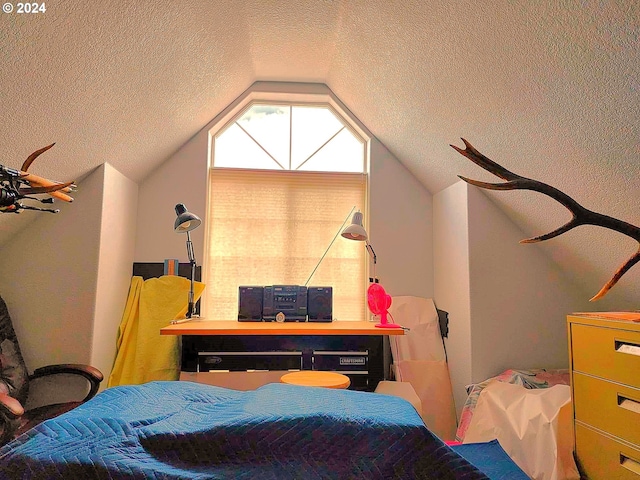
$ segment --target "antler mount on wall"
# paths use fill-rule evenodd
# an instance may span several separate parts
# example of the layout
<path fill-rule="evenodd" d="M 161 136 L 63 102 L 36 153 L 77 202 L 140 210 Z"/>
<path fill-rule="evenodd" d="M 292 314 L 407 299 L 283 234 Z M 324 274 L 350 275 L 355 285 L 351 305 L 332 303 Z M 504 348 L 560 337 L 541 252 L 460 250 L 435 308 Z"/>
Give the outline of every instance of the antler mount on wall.
<path fill-rule="evenodd" d="M 452 145 L 450 146 L 470 160 L 487 171 L 505 180 L 505 183 L 490 183 L 478 181 L 459 176 L 463 181 L 481 188 L 493 190 L 513 190 L 520 189 L 536 191 L 552 198 L 568 209 L 572 215 L 572 219 L 560 227 L 546 234 L 523 240 L 519 243 L 535 243 L 556 237 L 580 225 L 590 225 L 602 227 L 616 231 L 632 238 L 639 243 L 638 251 L 622 264 L 612 277 L 590 301 L 595 301 L 605 296 L 608 291 L 617 283 L 624 274 L 640 260 L 640 228 L 618 219 L 586 209 L 570 197 L 556 188 L 542 182 L 517 175 L 511 172 L 482 154 L 463 138 L 465 149 Z"/>
<path fill-rule="evenodd" d="M 53 181 L 27 172 L 34 160 L 40 155 L 54 146 L 55 142 L 34 152 L 25 160 L 19 171 L 0 164 L 0 213 L 19 213 L 23 210 L 34 210 L 58 213 L 58 209 L 48 209 L 36 207 L 21 203 L 23 199 L 38 201 L 47 204 L 53 203 L 55 198 L 71 203 L 74 199 L 68 195 L 76 186 L 73 181 L 64 183 Z M 31 195 L 47 194 L 51 196 L 41 200 Z"/>

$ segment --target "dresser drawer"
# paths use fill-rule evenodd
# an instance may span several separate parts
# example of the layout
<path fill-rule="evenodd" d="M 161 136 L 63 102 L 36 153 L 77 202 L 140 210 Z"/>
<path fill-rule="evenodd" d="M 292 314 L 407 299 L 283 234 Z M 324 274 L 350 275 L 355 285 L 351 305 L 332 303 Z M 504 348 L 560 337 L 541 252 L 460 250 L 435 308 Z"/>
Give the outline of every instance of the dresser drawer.
<path fill-rule="evenodd" d="M 628 446 L 579 423 L 576 423 L 576 451 L 580 466 L 589 480 L 640 480 L 640 450 Z"/>
<path fill-rule="evenodd" d="M 594 375 L 628 385 L 640 389 L 640 332 L 627 331 L 617 329 L 583 325 L 572 323 L 571 328 L 571 345 L 573 370 Z"/>
<path fill-rule="evenodd" d="M 635 389 L 575 372 L 573 378 L 574 411 L 576 419 L 634 444 L 640 445 L 640 389 Z"/>

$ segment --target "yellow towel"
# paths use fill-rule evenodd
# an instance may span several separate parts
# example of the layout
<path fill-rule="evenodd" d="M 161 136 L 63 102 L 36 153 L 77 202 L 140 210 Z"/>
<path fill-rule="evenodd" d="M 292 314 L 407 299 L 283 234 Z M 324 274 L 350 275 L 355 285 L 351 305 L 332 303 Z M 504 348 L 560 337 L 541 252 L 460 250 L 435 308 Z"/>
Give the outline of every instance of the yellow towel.
<path fill-rule="evenodd" d="M 160 336 L 160 329 L 168 325 L 172 319 L 184 318 L 188 305 L 189 279 L 172 275 L 153 278 L 143 281 L 142 277 L 132 276 L 128 299 L 118 333 L 116 358 L 108 383 L 108 387 L 120 385 L 135 385 L 157 380 L 178 380 L 180 371 L 179 336 Z M 206 286 L 199 282 L 194 282 L 194 301 L 198 300 Z"/>

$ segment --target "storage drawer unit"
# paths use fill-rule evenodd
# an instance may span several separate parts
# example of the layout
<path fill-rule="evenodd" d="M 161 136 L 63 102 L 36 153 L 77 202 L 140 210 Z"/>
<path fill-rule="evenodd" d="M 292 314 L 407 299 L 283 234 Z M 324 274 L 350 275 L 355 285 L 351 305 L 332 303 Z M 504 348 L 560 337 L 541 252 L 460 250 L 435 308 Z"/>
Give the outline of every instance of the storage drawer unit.
<path fill-rule="evenodd" d="M 198 353 L 198 372 L 204 372 L 217 370 L 238 371 L 265 370 L 302 370 L 302 351 L 280 351 L 258 352 L 230 352 L 220 351 L 216 352 L 206 351 L 202 351 Z"/>
<path fill-rule="evenodd" d="M 626 331 L 619 328 L 585 325 L 572 323 L 573 370 L 589 374 L 638 388 L 640 388 L 640 332 Z M 638 354 L 629 353 L 637 349 Z M 640 324 L 636 324 L 639 328 Z"/>
<path fill-rule="evenodd" d="M 576 454 L 580 468 L 588 479 L 629 479 L 640 480 L 640 324 L 629 320 L 606 318 L 606 314 L 569 314 L 568 325 L 572 394 L 575 428 Z"/>
<path fill-rule="evenodd" d="M 368 372 L 368 351 L 320 351 L 314 350 L 312 353 L 312 360 L 313 370 L 336 371 L 340 373 L 347 373 L 360 371 L 366 373 Z"/>
<path fill-rule="evenodd" d="M 285 370 L 319 370 L 334 371 L 348 375 L 351 381 L 350 389 L 359 390 L 374 391 L 378 383 L 383 380 L 390 362 L 384 347 L 384 337 L 380 335 L 270 335 L 233 336 L 184 335 L 182 339 L 182 372 L 192 373 L 227 370 L 232 372 L 254 370 L 280 371 Z"/>
<path fill-rule="evenodd" d="M 358 390 L 370 390 L 378 385 L 369 385 L 369 355 L 368 351 L 346 351 L 324 350 L 312 350 L 312 369 L 322 371 L 331 371 L 345 375 L 349 377 L 351 381 L 350 389 Z"/>
<path fill-rule="evenodd" d="M 591 428 L 578 422 L 576 426 L 576 451 L 582 468 L 587 474 L 589 479 L 624 480 L 637 480 L 640 476 L 640 451 L 626 443 L 621 442 L 612 437 Z"/>
<path fill-rule="evenodd" d="M 575 417 L 585 423 L 618 437 L 623 438 L 636 445 L 640 445 L 640 390 L 579 373 L 574 371 L 573 378 L 574 382 L 573 391 L 575 402 Z"/>

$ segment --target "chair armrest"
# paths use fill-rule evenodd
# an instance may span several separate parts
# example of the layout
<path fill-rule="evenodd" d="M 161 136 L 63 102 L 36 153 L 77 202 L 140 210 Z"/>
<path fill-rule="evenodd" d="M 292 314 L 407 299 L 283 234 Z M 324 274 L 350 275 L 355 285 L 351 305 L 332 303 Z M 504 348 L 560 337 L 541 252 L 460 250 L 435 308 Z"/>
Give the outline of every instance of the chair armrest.
<path fill-rule="evenodd" d="M 18 400 L 6 394 L 0 394 L 0 445 L 3 445 L 13 438 L 14 433 L 18 425 L 18 420 L 24 413 L 24 409 Z"/>
<path fill-rule="evenodd" d="M 51 365 L 38 368 L 29 376 L 29 380 L 34 380 L 38 378 L 59 374 L 73 374 L 82 376 L 90 383 L 90 390 L 86 396 L 81 402 L 83 403 L 95 396 L 104 377 L 102 373 L 96 368 L 89 365 L 79 364 L 59 364 L 55 365 Z"/>
<path fill-rule="evenodd" d="M 5 416 L 11 420 L 15 420 L 21 417 L 24 413 L 24 409 L 18 400 L 6 394 L 0 394 L 0 415 Z"/>

